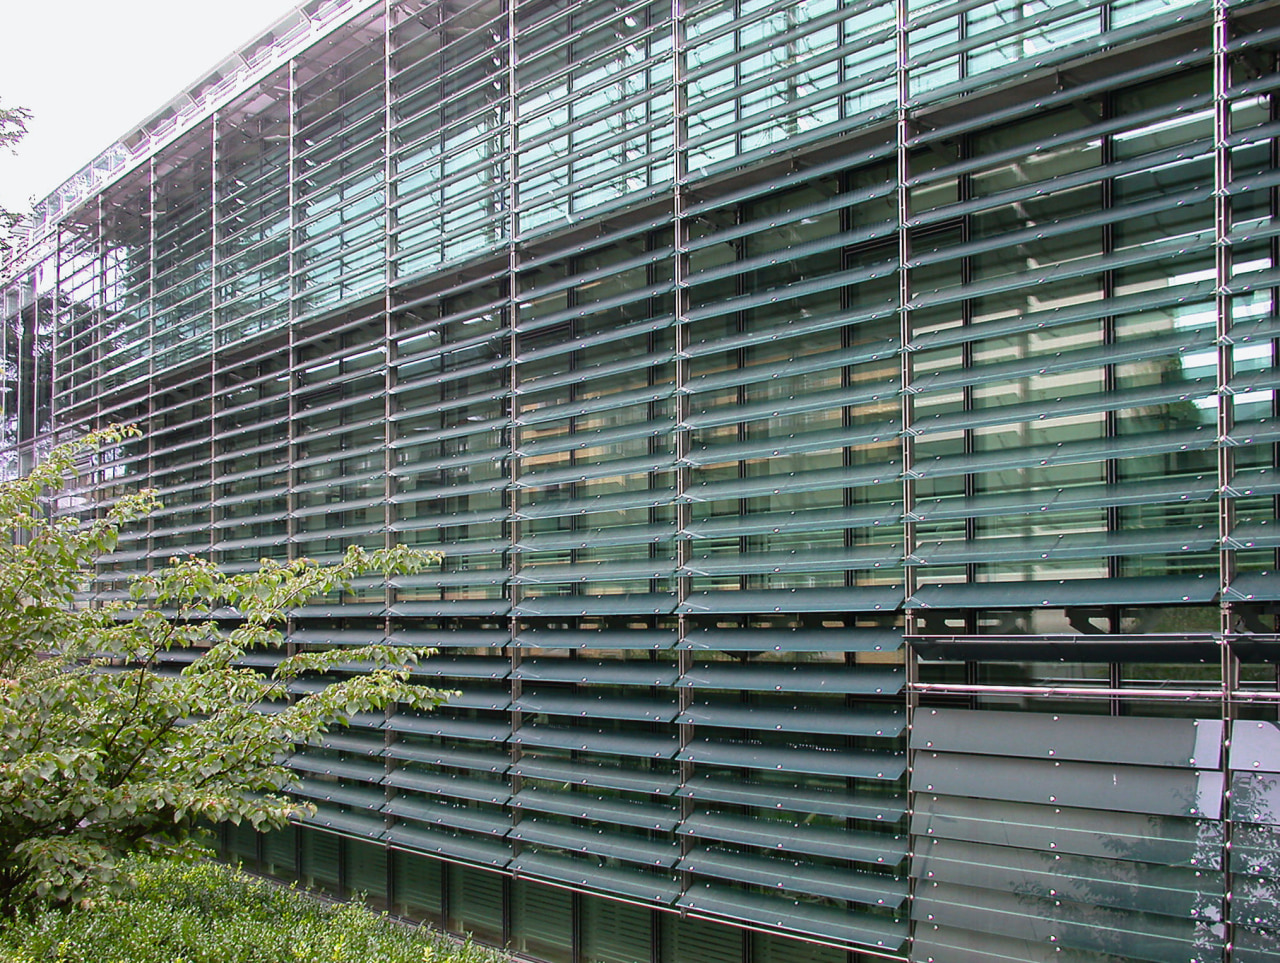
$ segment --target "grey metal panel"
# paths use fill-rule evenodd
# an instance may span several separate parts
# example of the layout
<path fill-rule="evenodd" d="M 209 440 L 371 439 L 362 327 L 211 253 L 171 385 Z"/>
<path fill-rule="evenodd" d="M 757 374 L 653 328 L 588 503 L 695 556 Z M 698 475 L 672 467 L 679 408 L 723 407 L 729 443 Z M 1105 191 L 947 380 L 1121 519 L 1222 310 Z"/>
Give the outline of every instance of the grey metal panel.
<path fill-rule="evenodd" d="M 1208 769 L 1220 768 L 1223 730 L 1221 719 L 1112 718 L 1107 716 L 922 708 L 914 715 L 911 748 L 988 755 Z"/>
<path fill-rule="evenodd" d="M 913 787 L 918 792 L 1152 814 L 1220 818 L 1224 777 L 1219 771 L 1161 769 L 1154 767 L 1003 758 L 917 750 L 914 758 Z"/>

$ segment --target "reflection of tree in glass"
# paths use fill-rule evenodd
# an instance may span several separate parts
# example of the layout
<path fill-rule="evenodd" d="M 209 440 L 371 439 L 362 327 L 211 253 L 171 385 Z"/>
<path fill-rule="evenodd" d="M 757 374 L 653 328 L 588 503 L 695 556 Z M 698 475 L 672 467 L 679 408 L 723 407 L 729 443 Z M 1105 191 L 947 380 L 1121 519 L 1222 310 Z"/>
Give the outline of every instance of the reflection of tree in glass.
<path fill-rule="evenodd" d="M 1232 776 L 1231 814 L 1234 820 L 1230 868 L 1233 874 L 1232 920 L 1236 927 L 1236 944 L 1244 947 L 1273 950 L 1280 945 L 1280 775 L 1251 772 L 1235 772 Z"/>
<path fill-rule="evenodd" d="M 1221 860 L 1224 840 L 1221 822 L 1154 815 L 1146 817 L 1147 835 L 1095 832 L 1098 847 L 1115 855 L 1110 857 L 1040 851 L 1032 854 L 1044 872 L 1036 872 L 1027 860 L 1025 864 L 1032 875 L 1013 888 L 1023 912 L 1043 920 L 1039 937 L 1063 951 L 1072 948 L 1106 955 L 1104 961 L 1183 959 L 1196 963 L 1220 960 L 1223 941 Z M 1114 815 L 1099 813 L 1099 826 Z"/>

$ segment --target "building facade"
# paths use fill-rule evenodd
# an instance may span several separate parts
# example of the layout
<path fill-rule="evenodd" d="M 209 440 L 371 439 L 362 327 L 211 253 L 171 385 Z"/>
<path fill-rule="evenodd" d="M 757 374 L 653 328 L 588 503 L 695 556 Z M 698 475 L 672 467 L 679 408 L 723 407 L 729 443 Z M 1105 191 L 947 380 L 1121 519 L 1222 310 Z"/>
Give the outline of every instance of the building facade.
<path fill-rule="evenodd" d="M 96 506 L 145 483 L 165 504 L 103 563 L 101 598 L 177 552 L 206 552 L 227 568 L 397 542 L 445 553 L 438 569 L 311 602 L 289 621 L 291 646 L 342 646 L 378 639 L 439 648 L 418 674 L 460 694 L 437 712 L 366 717 L 292 758 L 317 815 L 267 838 L 227 828 L 224 848 L 265 872 L 311 881 L 554 963 L 861 963 L 865 960 L 1273 963 L 1280 960 L 1280 732 L 1277 728 L 1280 257 L 1280 7 L 1274 0 L 310 0 L 122 139 L 41 206 L 3 273 L 5 448 L 14 471 L 56 439 L 108 422 L 139 422 L 147 433 L 84 476 Z"/>

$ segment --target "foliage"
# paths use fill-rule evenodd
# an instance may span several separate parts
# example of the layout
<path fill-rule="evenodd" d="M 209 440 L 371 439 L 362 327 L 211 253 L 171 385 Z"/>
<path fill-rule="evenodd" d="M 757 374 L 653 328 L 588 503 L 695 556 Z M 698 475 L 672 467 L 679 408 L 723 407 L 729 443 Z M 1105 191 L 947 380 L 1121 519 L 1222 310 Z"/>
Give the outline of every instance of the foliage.
<path fill-rule="evenodd" d="M 52 511 L 80 459 L 139 432 L 117 426 L 58 448 L 28 476 L 0 485 L 0 923 L 42 901 L 73 903 L 100 891 L 119 892 L 125 884 L 118 857 L 133 850 L 186 845 L 201 821 L 277 826 L 305 807 L 280 795 L 293 778 L 281 762 L 293 748 L 360 713 L 398 704 L 430 709 L 446 695 L 412 683 L 409 668 L 426 651 L 381 645 L 323 651 L 281 652 L 283 615 L 309 597 L 341 589 L 358 575 L 417 571 L 433 558 L 401 548 L 368 553 L 352 548 L 338 565 L 264 562 L 254 573 L 223 575 L 210 561 L 177 558 L 161 571 L 133 582 L 131 597 L 93 607 L 75 603 L 90 577 L 94 558 L 114 548 L 119 527 L 156 507 L 152 492 L 121 496 L 102 516 L 88 522 Z M 357 670 L 318 692 L 292 699 L 287 690 L 302 675 Z M 275 657 L 256 659 L 270 670 L 246 667 L 256 650 L 274 650 Z"/>
<path fill-rule="evenodd" d="M 325 903 L 298 890 L 255 879 L 222 864 L 166 861 L 128 862 L 138 886 L 126 898 L 66 912 L 46 912 L 0 933 L 0 960 L 4 963 L 301 963 L 502 963 L 502 954 L 471 944 L 457 944 L 430 930 L 402 925 L 353 903 Z"/>
<path fill-rule="evenodd" d="M 15 146 L 27 132 L 27 123 L 32 117 L 27 109 L 19 107 L 7 108 L 0 106 L 0 150 L 14 151 Z M 21 219 L 23 215 L 0 208 L 0 256 L 8 251 L 10 246 L 7 236 L 9 232 Z"/>

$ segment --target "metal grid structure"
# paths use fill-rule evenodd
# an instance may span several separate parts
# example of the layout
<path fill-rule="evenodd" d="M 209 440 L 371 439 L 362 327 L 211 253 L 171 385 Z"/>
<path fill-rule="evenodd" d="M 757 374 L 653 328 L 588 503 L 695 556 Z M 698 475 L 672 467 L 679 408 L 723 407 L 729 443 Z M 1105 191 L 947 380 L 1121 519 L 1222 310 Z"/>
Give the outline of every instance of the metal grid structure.
<path fill-rule="evenodd" d="M 292 646 L 351 645 L 378 638 L 441 649 L 419 674 L 462 694 L 436 713 L 368 718 L 293 757 L 318 814 L 291 832 L 262 837 L 227 829 L 223 844 L 265 871 L 302 878 L 564 963 L 847 963 L 860 959 L 1276 962 L 1280 739 L 1277 729 L 1277 302 L 1280 297 L 1280 7 L 1270 0 L 686 1 L 355 0 L 299 8 L 225 75 L 183 98 L 181 120 L 139 130 L 109 179 L 52 208 L 4 273 L 5 449 L 17 469 L 55 439 L 111 420 L 143 423 L 148 432 L 85 476 L 95 506 L 145 482 L 166 504 L 104 562 L 100 597 L 177 552 L 208 552 L 227 569 L 398 541 L 445 553 L 440 569 L 311 603 L 290 620 Z"/>

